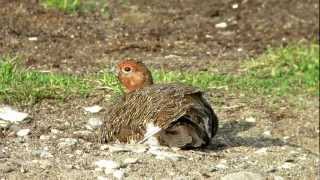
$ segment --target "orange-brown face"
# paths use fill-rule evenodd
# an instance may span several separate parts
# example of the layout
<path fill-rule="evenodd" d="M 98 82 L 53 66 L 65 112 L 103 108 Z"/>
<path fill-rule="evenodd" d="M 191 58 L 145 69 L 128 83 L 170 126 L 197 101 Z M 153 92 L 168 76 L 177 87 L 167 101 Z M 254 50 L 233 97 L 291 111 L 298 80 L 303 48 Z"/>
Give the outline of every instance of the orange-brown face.
<path fill-rule="evenodd" d="M 121 83 L 125 89 L 125 92 L 128 93 L 133 91 L 144 87 L 153 84 L 153 82 L 151 74 L 147 67 L 141 62 L 133 59 L 127 59 L 120 61 L 117 65 L 117 72 L 118 78 Z"/>

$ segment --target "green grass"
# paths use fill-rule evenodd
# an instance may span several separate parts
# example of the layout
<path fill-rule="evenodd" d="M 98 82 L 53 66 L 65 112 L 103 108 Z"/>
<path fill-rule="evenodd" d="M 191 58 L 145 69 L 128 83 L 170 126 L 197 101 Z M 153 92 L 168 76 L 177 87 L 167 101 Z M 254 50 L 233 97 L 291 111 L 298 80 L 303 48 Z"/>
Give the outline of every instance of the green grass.
<path fill-rule="evenodd" d="M 107 0 L 41 0 L 40 2 L 45 8 L 49 8 L 58 9 L 62 11 L 69 12 L 74 12 L 78 11 L 85 12 L 91 12 L 97 10 L 98 10 L 103 14 L 108 14 L 108 11 Z"/>
<path fill-rule="evenodd" d="M 90 85 L 86 80 L 79 77 L 59 74 L 45 73 L 40 72 L 21 69 L 18 67 L 17 58 L 2 57 L 4 58 L 0 58 L 0 101 L 11 103 L 18 102 L 25 104 L 35 103 L 45 98 L 62 99 L 69 97 L 70 95 L 74 95 L 83 96 L 87 95 L 90 90 Z"/>
<path fill-rule="evenodd" d="M 78 10 L 80 8 L 81 4 L 82 3 L 78 0 L 41 0 L 41 3 L 44 7 L 49 8 L 54 8 L 69 12 Z"/>
<path fill-rule="evenodd" d="M 243 66 L 245 73 L 238 75 L 225 75 L 213 74 L 206 72 L 193 73 L 172 71 L 168 72 L 163 70 L 153 70 L 152 73 L 156 83 L 180 82 L 196 86 L 206 90 L 212 88 L 226 87 L 230 91 L 239 92 L 250 95 L 266 95 L 275 97 L 279 97 L 289 95 L 304 94 L 313 96 L 319 94 L 319 45 L 293 45 L 288 47 L 268 50 L 265 54 L 256 59 L 248 60 Z M 47 98 L 61 99 L 65 99 L 71 96 L 87 96 L 97 88 L 102 87 L 110 89 L 117 94 L 122 93 L 120 86 L 116 78 L 113 74 L 108 72 L 80 77 L 67 75 L 48 73 L 44 73 L 22 69 L 17 65 L 17 58 L 4 57 L 0 59 L 0 102 L 3 101 L 10 103 L 35 103 Z"/>
<path fill-rule="evenodd" d="M 308 46 L 304 45 L 294 45 L 282 48 L 274 49 L 269 49 L 266 53 L 255 59 L 248 60 L 242 67 L 245 71 L 245 73 L 238 75 L 226 75 L 212 74 L 205 72 L 201 72 L 194 74 L 178 72 L 166 72 L 157 70 L 153 71 L 153 75 L 156 81 L 161 82 L 173 82 L 177 81 L 182 82 L 203 88 L 204 89 L 218 87 L 229 87 L 235 90 L 240 90 L 244 92 L 277 96 L 283 96 L 289 94 L 295 94 L 302 93 L 314 95 L 319 95 L 319 45 L 313 44 Z"/>
<path fill-rule="evenodd" d="M 237 78 L 238 82 L 237 86 L 241 88 L 255 90 L 266 94 L 279 95 L 293 94 L 300 93 L 315 94 L 319 95 L 319 45 L 313 44 L 308 46 L 304 45 L 293 45 L 288 47 L 276 49 L 269 49 L 267 53 L 256 59 L 253 59 L 244 65 L 247 70 L 245 75 Z"/>

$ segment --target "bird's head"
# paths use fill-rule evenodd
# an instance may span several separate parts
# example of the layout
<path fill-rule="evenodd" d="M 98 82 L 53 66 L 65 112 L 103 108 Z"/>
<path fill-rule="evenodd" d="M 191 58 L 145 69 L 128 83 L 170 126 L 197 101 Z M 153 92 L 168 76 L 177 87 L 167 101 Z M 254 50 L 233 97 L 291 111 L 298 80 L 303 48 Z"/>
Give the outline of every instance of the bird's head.
<path fill-rule="evenodd" d="M 132 59 L 124 59 L 118 63 L 116 69 L 118 78 L 124 88 L 125 92 L 128 93 L 133 91 L 153 84 L 153 81 L 151 73 L 148 69 L 145 64 L 140 61 L 139 61 Z"/>

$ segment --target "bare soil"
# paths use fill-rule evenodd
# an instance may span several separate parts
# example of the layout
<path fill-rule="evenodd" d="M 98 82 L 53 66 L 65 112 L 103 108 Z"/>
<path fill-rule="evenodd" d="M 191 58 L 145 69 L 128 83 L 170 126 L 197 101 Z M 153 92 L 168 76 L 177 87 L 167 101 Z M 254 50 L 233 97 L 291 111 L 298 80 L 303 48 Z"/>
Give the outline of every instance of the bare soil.
<path fill-rule="evenodd" d="M 110 1 L 108 15 L 97 12 L 68 14 L 60 11 L 44 9 L 36 1 L 18 0 L 0 0 L 0 55 L 14 55 L 21 56 L 25 66 L 29 68 L 76 74 L 91 73 L 103 70 L 112 65 L 120 59 L 126 57 L 138 58 L 156 68 L 175 69 L 221 73 L 236 73 L 240 70 L 239 66 L 244 60 L 261 54 L 269 47 L 284 46 L 292 42 L 302 42 L 319 41 L 319 1 L 315 0 L 300 1 L 296 0 L 229 0 L 225 1 L 213 0 L 172 0 L 160 1 L 150 0 Z M 17 107 L 22 111 L 30 113 L 33 120 L 29 123 L 15 126 L 0 133 L 0 177 L 6 179 L 94 179 L 105 174 L 95 171 L 94 161 L 102 159 L 111 159 L 117 161 L 130 157 L 136 157 L 141 162 L 123 168 L 128 179 L 142 179 L 146 177 L 174 179 L 216 179 L 226 174 L 241 171 L 249 171 L 260 174 L 271 179 L 275 174 L 290 179 L 319 179 L 319 104 L 318 97 L 309 97 L 305 95 L 279 100 L 275 107 L 269 102 L 268 97 L 245 97 L 241 92 L 233 94 L 224 89 L 212 89 L 209 93 L 213 105 L 220 119 L 221 125 L 219 133 L 213 141 L 213 146 L 206 149 L 175 152 L 188 157 L 179 161 L 156 159 L 153 155 L 128 152 L 114 153 L 100 149 L 101 145 L 77 136 L 75 132 L 86 130 L 85 125 L 91 116 L 104 117 L 104 112 L 94 115 L 85 113 L 82 107 L 97 104 L 107 108 L 108 101 L 95 102 L 96 96 L 85 99 L 71 99 L 65 102 L 60 102 L 53 100 L 45 100 L 33 106 Z M 68 137 L 75 138 L 80 142 L 74 146 L 65 148 L 57 148 L 60 139 Z M 30 138 L 18 138 L 13 133 L 22 128 L 31 128 Z M 34 152 L 45 149 L 54 157 L 43 157 Z M 227 22 L 227 28 L 215 28 L 216 24 Z M 48 135 L 49 139 L 40 139 L 41 135 Z M 238 8 L 232 8 L 232 4 L 238 4 Z M 227 168 L 215 168 L 222 164 Z M 60 133 L 54 133 L 57 128 Z"/>

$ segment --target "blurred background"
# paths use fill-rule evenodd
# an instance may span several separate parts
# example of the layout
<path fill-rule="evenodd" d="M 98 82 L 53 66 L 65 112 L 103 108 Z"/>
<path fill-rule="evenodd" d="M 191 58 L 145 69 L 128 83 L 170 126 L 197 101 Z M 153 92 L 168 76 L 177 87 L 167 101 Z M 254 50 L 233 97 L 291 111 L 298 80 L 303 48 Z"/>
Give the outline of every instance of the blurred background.
<path fill-rule="evenodd" d="M 296 0 L 224 0 L 169 0 L 163 1 L 153 0 L 14 0 L 0 0 L 0 54 L 18 54 L 24 57 L 28 67 L 68 72 L 95 72 L 111 62 L 117 61 L 124 57 L 132 57 L 140 59 L 156 67 L 162 66 L 171 69 L 182 68 L 180 69 L 213 71 L 217 63 L 219 64 L 218 71 L 237 71 L 240 61 L 261 54 L 269 47 L 278 47 L 297 42 L 319 42 L 319 2 L 315 0 L 300 1 Z"/>

